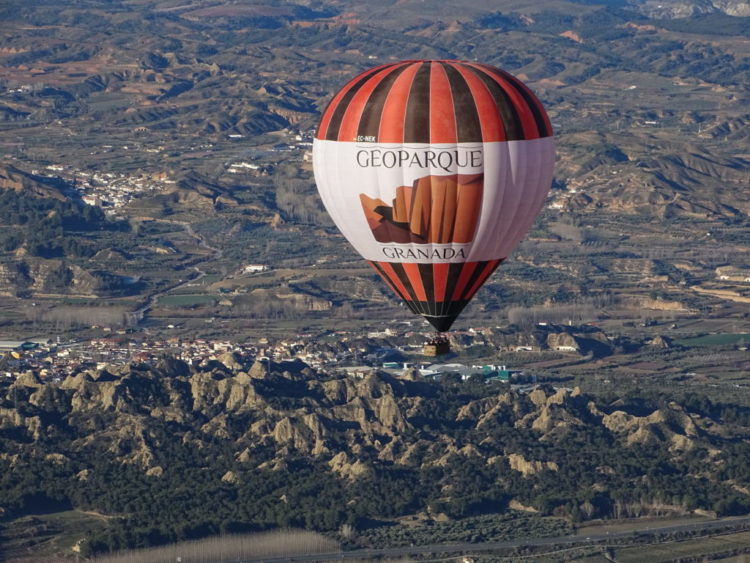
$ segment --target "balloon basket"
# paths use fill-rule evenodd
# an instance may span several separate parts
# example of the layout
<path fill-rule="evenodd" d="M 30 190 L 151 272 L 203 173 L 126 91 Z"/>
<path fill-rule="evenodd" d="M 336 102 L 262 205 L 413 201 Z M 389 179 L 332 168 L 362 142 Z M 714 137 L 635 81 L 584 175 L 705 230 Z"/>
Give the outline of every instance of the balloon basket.
<path fill-rule="evenodd" d="M 446 336 L 438 334 L 426 342 L 423 347 L 423 355 L 431 357 L 435 357 L 447 354 L 450 352 L 450 341 Z"/>

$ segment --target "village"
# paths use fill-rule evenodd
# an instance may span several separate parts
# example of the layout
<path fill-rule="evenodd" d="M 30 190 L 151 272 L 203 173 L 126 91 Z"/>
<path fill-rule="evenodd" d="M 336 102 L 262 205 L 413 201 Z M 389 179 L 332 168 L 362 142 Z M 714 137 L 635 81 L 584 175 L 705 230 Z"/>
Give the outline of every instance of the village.
<path fill-rule="evenodd" d="M 149 340 L 119 330 L 123 333 L 85 340 L 63 342 L 58 339 L 0 340 L 0 377 L 14 379 L 23 374 L 30 374 L 42 381 L 60 381 L 84 371 L 100 371 L 115 366 L 144 364 L 154 366 L 166 358 L 178 359 L 197 369 L 209 369 L 218 363 L 232 370 L 246 370 L 257 361 L 269 365 L 287 362 L 301 362 L 314 369 L 330 372 L 339 371 L 359 379 L 378 370 L 397 376 L 407 373 L 415 373 L 420 377 L 437 380 L 448 374 L 465 381 L 473 377 L 504 382 L 536 382 L 536 377 L 500 364 L 468 361 L 454 354 L 432 358 L 422 353 L 430 346 L 414 342 L 410 335 L 400 335 L 399 344 L 377 337 L 398 335 L 392 332 L 371 338 L 353 333 L 336 332 L 337 344 L 311 339 L 306 334 L 294 339 L 281 339 L 272 343 L 265 337 L 240 343 L 223 340 L 169 338 Z"/>
<path fill-rule="evenodd" d="M 62 178 L 72 183 L 73 187 L 83 202 L 89 205 L 102 207 L 108 215 L 113 215 L 132 200 L 136 198 L 161 193 L 175 184 L 174 180 L 168 179 L 166 173 L 132 175 L 110 172 L 91 172 L 76 170 L 66 165 L 53 164 L 46 166 L 47 170 Z M 32 170 L 33 174 L 40 175 L 40 170 Z"/>
<path fill-rule="evenodd" d="M 113 171 L 88 171 L 78 169 L 71 164 L 49 164 L 43 169 L 31 169 L 33 175 L 61 179 L 71 184 L 73 190 L 84 204 L 101 207 L 110 216 L 118 215 L 129 203 L 135 199 L 166 193 L 175 189 L 177 181 L 164 171 L 152 172 L 140 171 L 130 174 Z M 224 163 L 223 167 L 225 172 L 235 175 L 268 175 L 280 161 L 289 158 L 288 153 L 293 153 L 306 162 L 312 161 L 312 131 L 287 130 L 283 142 L 243 149 L 240 154 Z M 163 146 L 144 148 L 137 144 L 133 146 L 119 146 L 118 149 L 160 154 L 167 149 Z M 246 137 L 240 134 L 229 134 L 224 141 L 230 146 Z M 199 151 L 214 148 L 213 142 L 184 149 Z M 102 145 L 99 150 L 105 154 L 115 149 L 114 145 Z M 5 155 L 12 159 L 13 155 Z M 138 127 L 136 133 L 141 132 Z"/>

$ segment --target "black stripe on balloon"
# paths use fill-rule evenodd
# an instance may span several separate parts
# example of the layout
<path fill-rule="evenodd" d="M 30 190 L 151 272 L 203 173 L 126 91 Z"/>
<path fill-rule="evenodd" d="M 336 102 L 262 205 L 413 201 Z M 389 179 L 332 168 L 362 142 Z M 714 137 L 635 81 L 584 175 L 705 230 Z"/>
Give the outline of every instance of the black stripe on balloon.
<path fill-rule="evenodd" d="M 377 142 L 381 123 L 383 111 L 387 98 L 395 81 L 409 65 L 405 65 L 395 69 L 376 86 L 364 106 L 358 127 L 357 136 L 374 137 Z"/>
<path fill-rule="evenodd" d="M 401 263 L 390 263 L 393 269 L 397 276 L 408 293 L 408 298 L 415 303 L 419 303 L 418 302 L 416 295 L 403 266 Z"/>
<path fill-rule="evenodd" d="M 403 302 L 407 305 L 411 312 L 418 315 L 422 315 L 423 314 L 421 310 L 418 306 L 418 303 L 414 301 L 408 300 L 404 300 Z"/>
<path fill-rule="evenodd" d="M 487 282 L 494 272 L 500 265 L 505 259 L 498 259 L 487 262 L 483 270 L 482 277 L 483 280 L 482 285 Z M 472 299 L 473 295 L 471 297 L 467 296 L 467 299 Z M 470 286 L 467 291 L 471 291 L 471 286 Z M 481 288 L 477 288 L 477 292 L 478 290 Z"/>
<path fill-rule="evenodd" d="M 539 137 L 549 137 L 553 133 L 548 129 L 547 125 L 540 102 L 535 98 L 521 82 L 512 75 L 500 69 L 500 73 L 511 83 L 526 102 L 534 117 L 538 132 Z"/>
<path fill-rule="evenodd" d="M 378 262 L 374 261 L 369 261 L 376 269 L 378 273 L 383 279 L 391 288 L 396 295 L 402 299 L 405 299 L 401 292 L 397 287 L 390 277 L 380 265 Z"/>
<path fill-rule="evenodd" d="M 431 62 L 424 62 L 416 74 L 409 93 L 405 117 L 404 130 L 404 143 L 430 143 L 430 138 L 429 118 L 430 98 L 430 84 Z"/>
<path fill-rule="evenodd" d="M 447 309 L 439 314 L 435 315 L 423 315 L 428 322 L 439 332 L 445 332 L 449 330 L 456 319 L 467 305 L 469 301 L 455 301 L 449 303 Z"/>
<path fill-rule="evenodd" d="M 367 82 L 374 76 L 371 74 L 367 74 L 358 81 L 342 98 L 333 112 L 331 119 L 328 126 L 328 129 L 325 133 L 325 139 L 333 141 L 338 140 L 339 131 L 346 112 L 352 99 L 363 86 Z M 321 131 L 321 137 L 323 136 Z"/>
<path fill-rule="evenodd" d="M 435 316 L 439 315 L 435 307 L 435 303 L 427 301 L 421 301 L 420 306 L 423 311 L 422 316 Z"/>
<path fill-rule="evenodd" d="M 425 319 L 439 332 L 445 332 L 449 330 L 455 320 L 456 316 L 445 317 L 443 316 L 438 316 L 424 315 Z"/>
<path fill-rule="evenodd" d="M 420 315 L 424 313 L 422 311 L 419 307 L 412 294 L 403 295 L 390 275 L 376 262 L 370 262 L 375 265 L 380 275 L 392 289 L 396 295 L 406 304 L 412 313 Z M 411 286 L 404 282 L 404 286 L 408 291 Z M 391 267 L 397 264 L 391 263 Z M 397 275 L 401 279 L 403 284 L 403 279 Z"/>
<path fill-rule="evenodd" d="M 465 308 L 469 302 L 468 300 L 461 300 L 452 302 L 449 311 L 448 316 L 455 320 Z"/>
<path fill-rule="evenodd" d="M 430 311 L 436 314 L 434 305 L 435 301 L 434 279 L 433 266 L 432 264 L 418 263 L 418 267 L 425 292 Z"/>
<path fill-rule="evenodd" d="M 450 303 L 462 270 L 465 264 L 461 263 L 450 263 L 449 270 L 446 282 L 446 298 L 445 302 L 447 307 L 450 307 Z"/>
<path fill-rule="evenodd" d="M 449 64 L 441 63 L 447 75 L 451 90 L 454 105 L 455 119 L 457 131 L 457 143 L 482 142 L 482 133 L 481 126 L 475 100 L 469 86 L 464 78 L 456 68 Z"/>
<path fill-rule="evenodd" d="M 477 266 L 474 271 L 469 278 L 465 286 L 461 296 L 460 296 L 462 300 L 468 300 L 470 292 L 475 283 L 479 279 L 489 266 L 491 262 L 480 262 Z"/>
<path fill-rule="evenodd" d="M 501 85 L 491 76 L 492 72 L 492 68 L 484 67 L 482 71 L 475 67 L 468 67 L 470 71 L 474 72 L 486 85 L 500 112 L 507 141 L 524 140 L 525 136 L 519 114 L 515 106 Z"/>

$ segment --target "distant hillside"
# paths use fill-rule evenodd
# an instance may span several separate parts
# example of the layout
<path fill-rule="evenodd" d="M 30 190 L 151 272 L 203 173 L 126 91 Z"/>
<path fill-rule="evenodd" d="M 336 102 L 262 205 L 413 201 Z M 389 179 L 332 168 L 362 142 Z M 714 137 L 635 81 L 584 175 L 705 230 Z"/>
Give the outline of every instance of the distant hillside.
<path fill-rule="evenodd" d="M 149 277 L 145 270 L 131 276 L 126 273 L 150 254 L 156 254 L 161 245 L 159 233 L 151 234 L 148 227 L 139 229 L 139 237 L 133 237 L 131 224 L 128 220 L 107 218 L 101 207 L 84 204 L 67 182 L 58 178 L 41 176 L 8 166 L 0 171 L 0 295 L 22 298 L 55 298 L 70 296 L 91 298 L 132 296 L 140 293 L 152 283 L 164 283 L 163 275 L 153 282 L 143 281 Z M 168 258 L 160 258 L 177 264 L 184 257 L 179 251 L 173 250 Z"/>
<path fill-rule="evenodd" d="M 687 18 L 701 15 L 718 13 L 738 17 L 750 17 L 750 4 L 744 0 L 629 0 L 630 4 L 637 8 L 641 13 L 654 18 Z"/>
<path fill-rule="evenodd" d="M 75 193 L 70 185 L 65 181 L 53 176 L 42 176 L 22 170 L 12 165 L 4 164 L 0 164 L 0 190 L 13 190 L 26 196 L 37 197 L 51 198 L 64 201 L 75 195 Z"/>
<path fill-rule="evenodd" d="M 166 291 L 180 303 L 182 287 L 203 271 L 209 283 L 194 285 L 195 303 L 150 313 L 155 325 L 181 325 L 198 335 L 208 327 L 202 319 L 221 318 L 212 328 L 235 336 L 250 314 L 261 323 L 287 320 L 292 333 L 301 325 L 344 318 L 369 328 L 373 318 L 404 318 L 386 286 L 358 268 L 356 255 L 331 224 L 315 188 L 310 152 L 317 121 L 333 93 L 363 69 L 399 59 L 440 58 L 483 61 L 513 72 L 535 92 L 549 113 L 555 134 L 557 156 L 554 187 L 528 238 L 481 290 L 460 321 L 466 326 L 503 326 L 518 310 L 575 313 L 575 320 L 640 323 L 642 293 L 684 305 L 674 320 L 700 317 L 722 325 L 727 316 L 745 331 L 744 287 L 714 287 L 716 266 L 750 267 L 750 195 L 747 189 L 750 88 L 748 26 L 742 2 L 715 0 L 678 1 L 562 0 L 539 2 L 460 0 L 403 0 L 374 3 L 339 0 L 324 3 L 196 1 L 154 3 L 89 0 L 60 8 L 55 2 L 37 1 L 0 9 L 0 16 L 14 31 L 0 39 L 0 155 L 13 167 L 1 172 L 6 186 L 56 195 L 54 179 L 29 178 L 18 171 L 52 170 L 70 185 L 75 178 L 95 178 L 85 192 L 95 201 L 98 191 L 120 201 L 103 209 L 128 221 L 133 237 L 106 229 L 65 229 L 44 241 L 33 239 L 38 230 L 15 223 L 0 226 L 3 292 L 21 297 L 13 306 L 24 309 L 27 298 L 44 299 L 50 308 L 65 296 L 84 295 L 92 307 L 113 296 L 75 268 L 143 281 L 130 305 L 137 310 Z M 88 280 L 45 293 L 47 266 L 37 260 L 59 260 L 76 277 Z M 236 275 L 245 264 L 274 265 L 265 278 Z M 607 307 L 589 307 L 601 295 L 608 295 Z M 34 282 L 16 274 L 28 267 Z"/>

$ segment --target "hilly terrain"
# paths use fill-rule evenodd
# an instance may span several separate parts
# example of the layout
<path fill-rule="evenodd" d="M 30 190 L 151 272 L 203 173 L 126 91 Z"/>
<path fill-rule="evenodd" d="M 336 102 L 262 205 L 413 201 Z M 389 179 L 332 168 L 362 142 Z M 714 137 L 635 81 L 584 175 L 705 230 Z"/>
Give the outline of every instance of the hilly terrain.
<path fill-rule="evenodd" d="M 88 265 L 91 253 L 65 249 L 46 254 L 26 241 L 7 242 L 1 259 L 5 271 L 68 269 L 54 292 L 46 290 L 42 272 L 31 282 L 6 274 L 0 290 L 18 300 L 5 302 L 8 336 L 36 336 L 47 318 L 70 317 L 69 330 L 79 333 L 91 325 L 182 326 L 185 336 L 201 333 L 195 316 L 223 319 L 230 333 L 252 331 L 260 319 L 266 330 L 274 318 L 299 319 L 319 329 L 332 319 L 346 317 L 362 328 L 370 318 L 407 318 L 385 286 L 361 264 L 330 223 L 316 195 L 308 154 L 317 119 L 332 93 L 350 76 L 369 66 L 399 58 L 476 59 L 505 68 L 527 82 L 545 103 L 555 127 L 559 154 L 553 192 L 532 234 L 482 291 L 464 315 L 475 324 L 507 323 L 509 309 L 544 307 L 554 286 L 556 307 L 584 307 L 606 293 L 612 305 L 582 320 L 607 323 L 609 318 L 639 320 L 644 310 L 628 306 L 646 293 L 701 313 L 704 320 L 730 317 L 743 326 L 748 286 L 717 280 L 716 268 L 748 269 L 748 186 L 748 21 L 741 2 L 598 3 L 554 1 L 534 5 L 432 2 L 428 11 L 421 2 L 404 1 L 390 8 L 341 1 L 328 3 L 194 3 L 85 2 L 59 10 L 54 2 L 34 1 L 2 14 L 6 32 L 0 45 L 3 188 L 43 197 L 70 197 L 98 207 L 129 232 L 150 238 L 140 244 L 102 232 L 64 233 L 92 251 L 101 263 Z M 141 280 L 121 297 L 77 279 L 93 270 Z M 264 301 L 250 298 L 257 286 L 284 286 L 285 306 L 269 309 Z M 103 321 L 91 323 L 91 311 L 70 311 L 69 299 L 87 295 Z M 260 278 L 237 275 L 246 264 L 271 266 Z M 207 276 L 188 291 L 182 282 L 196 277 L 196 268 Z M 344 289 L 357 283 L 356 300 Z M 34 299 L 36 310 L 30 316 L 27 299 Z M 716 330 L 711 321 L 699 328 Z"/>
<path fill-rule="evenodd" d="M 407 370 L 401 378 L 377 372 L 360 379 L 313 370 L 300 361 L 269 364 L 228 354 L 197 368 L 175 359 L 152 366 L 135 364 L 83 372 L 60 383 L 44 383 L 29 373 L 0 388 L 0 431 L 5 549 L 7 557 L 22 555 L 24 544 L 11 538 L 24 527 L 23 514 L 73 509 L 106 515 L 106 525 L 68 539 L 87 552 L 150 545 L 222 532 L 258 530 L 278 526 L 294 526 L 334 533 L 347 523 L 365 547 L 373 536 L 366 531 L 415 514 L 423 521 L 444 521 L 500 513 L 536 515 L 528 527 L 545 515 L 575 522 L 597 518 L 687 514 L 696 509 L 726 515 L 747 513 L 750 478 L 746 464 L 750 422 L 745 409 L 692 397 L 681 405 L 664 396 L 596 398 L 576 389 L 541 387 L 522 394 L 505 384 L 461 383 L 460 378 L 428 383 Z M 546 522 L 551 535 L 566 530 L 553 519 Z M 42 538 L 34 549 L 64 548 Z"/>

